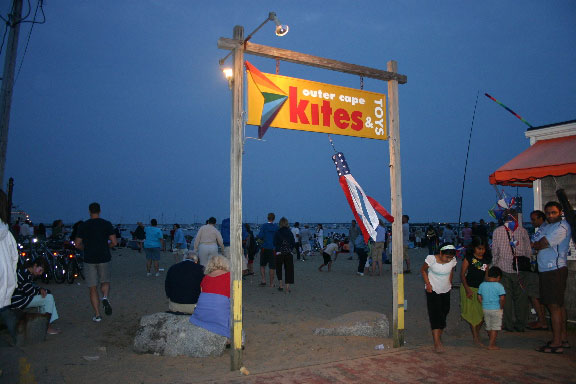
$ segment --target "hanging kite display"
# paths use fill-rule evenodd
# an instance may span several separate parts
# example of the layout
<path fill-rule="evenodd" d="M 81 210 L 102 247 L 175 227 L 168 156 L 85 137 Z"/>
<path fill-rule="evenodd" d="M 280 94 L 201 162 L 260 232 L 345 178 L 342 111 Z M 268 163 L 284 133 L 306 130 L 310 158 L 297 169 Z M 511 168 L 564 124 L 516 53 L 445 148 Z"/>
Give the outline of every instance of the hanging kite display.
<path fill-rule="evenodd" d="M 392 223 L 394 219 L 385 208 L 384 208 L 374 199 L 366 195 L 364 191 L 351 174 L 348 165 L 342 152 L 338 152 L 331 157 L 336 167 L 340 184 L 356 220 L 362 232 L 365 241 L 368 242 L 369 238 L 376 239 L 376 229 L 379 223 L 376 212 L 380 213 L 386 220 Z"/>
<path fill-rule="evenodd" d="M 496 186 L 494 186 L 498 197 L 497 203 L 488 211 L 491 217 L 496 218 L 494 219 L 500 220 L 502 217 L 505 211 L 509 209 L 513 209 L 517 208 L 516 205 L 516 197 L 511 197 L 506 194 L 504 190 L 500 191 L 498 189 Z"/>

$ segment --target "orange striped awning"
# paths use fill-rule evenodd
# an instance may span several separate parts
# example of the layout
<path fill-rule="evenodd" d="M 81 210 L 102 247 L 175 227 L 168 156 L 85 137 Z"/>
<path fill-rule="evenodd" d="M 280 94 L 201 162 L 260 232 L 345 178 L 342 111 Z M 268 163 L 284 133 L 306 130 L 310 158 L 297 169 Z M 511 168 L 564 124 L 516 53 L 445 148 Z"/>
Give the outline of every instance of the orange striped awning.
<path fill-rule="evenodd" d="M 565 137 L 537 141 L 537 142 L 505 164 L 488 177 L 491 184 L 531 187 L 533 181 L 549 176 L 563 176 L 569 174 L 576 174 L 576 136 L 569 136 Z"/>

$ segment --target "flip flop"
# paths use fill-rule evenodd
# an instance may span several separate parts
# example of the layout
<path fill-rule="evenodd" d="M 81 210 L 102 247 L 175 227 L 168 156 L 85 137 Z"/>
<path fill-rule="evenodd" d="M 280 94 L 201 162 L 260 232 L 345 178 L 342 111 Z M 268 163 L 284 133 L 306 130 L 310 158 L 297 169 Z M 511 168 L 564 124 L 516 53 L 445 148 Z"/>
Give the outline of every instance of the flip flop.
<path fill-rule="evenodd" d="M 543 353 L 556 354 L 563 354 L 564 351 L 563 350 L 562 346 L 555 347 L 549 346 L 548 344 L 536 349 L 536 351 Z"/>
<path fill-rule="evenodd" d="M 567 349 L 572 348 L 567 340 L 566 341 L 562 341 L 562 346 L 556 348 L 562 348 Z M 551 345 L 552 341 L 548 341 L 545 345 L 549 347 Z"/>

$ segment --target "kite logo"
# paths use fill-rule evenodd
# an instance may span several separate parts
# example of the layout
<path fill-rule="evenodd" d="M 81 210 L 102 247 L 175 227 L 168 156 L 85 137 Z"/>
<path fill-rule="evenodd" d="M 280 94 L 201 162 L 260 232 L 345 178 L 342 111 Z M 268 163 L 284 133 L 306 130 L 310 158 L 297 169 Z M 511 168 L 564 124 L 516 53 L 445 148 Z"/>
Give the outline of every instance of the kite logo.
<path fill-rule="evenodd" d="M 261 116 L 258 137 L 262 138 L 288 97 L 283 91 L 256 68 L 248 62 L 246 62 L 246 66 L 250 73 L 258 89 L 264 98 L 264 104 Z"/>

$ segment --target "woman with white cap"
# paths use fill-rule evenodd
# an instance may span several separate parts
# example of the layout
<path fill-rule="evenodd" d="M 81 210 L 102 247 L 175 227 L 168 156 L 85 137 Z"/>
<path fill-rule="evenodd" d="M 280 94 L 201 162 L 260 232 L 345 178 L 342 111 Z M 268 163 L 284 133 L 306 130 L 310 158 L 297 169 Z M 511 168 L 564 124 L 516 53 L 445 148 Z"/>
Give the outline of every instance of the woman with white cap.
<path fill-rule="evenodd" d="M 441 338 L 443 331 L 446 326 L 446 319 L 450 309 L 450 291 L 452 287 L 452 282 L 453 272 L 457 262 L 455 258 L 456 250 L 452 244 L 443 244 L 440 250 L 439 254 L 427 256 L 421 270 L 425 285 L 428 313 L 434 341 L 434 348 L 436 352 L 443 352 L 444 350 Z"/>

